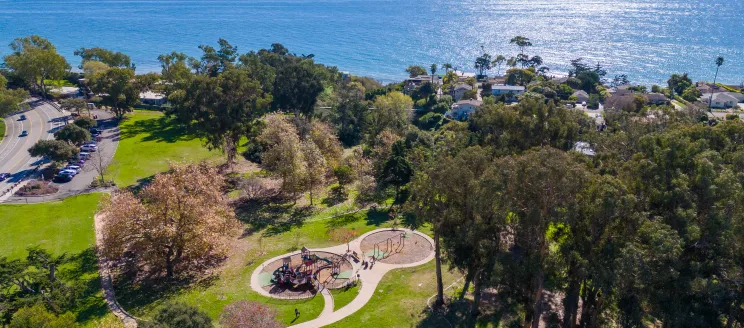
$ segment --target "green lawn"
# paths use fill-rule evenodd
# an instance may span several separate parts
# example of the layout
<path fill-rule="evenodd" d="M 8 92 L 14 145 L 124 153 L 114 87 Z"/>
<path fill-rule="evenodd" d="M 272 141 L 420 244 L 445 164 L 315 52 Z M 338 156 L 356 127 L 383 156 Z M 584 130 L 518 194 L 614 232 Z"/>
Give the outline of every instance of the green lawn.
<path fill-rule="evenodd" d="M 335 311 L 347 305 L 358 295 L 360 286 L 356 285 L 347 289 L 346 288 L 331 290 L 332 295 L 334 300 L 334 311 Z"/>
<path fill-rule="evenodd" d="M 26 255 L 26 248 L 37 245 L 58 255 L 66 252 L 73 253 L 78 253 L 94 245 L 95 238 L 94 234 L 93 217 L 101 194 L 89 194 L 68 198 L 63 201 L 47 203 L 26 205 L 0 205 L 0 231 L 6 232 L 5 242 L 0 243 L 0 256 L 6 256 L 10 258 L 20 258 Z"/>
<path fill-rule="evenodd" d="M 85 327 L 95 327 L 94 321 L 108 313 L 108 308 L 103 300 L 99 282 L 97 256 L 93 247 L 95 241 L 93 217 L 102 194 L 95 193 L 71 197 L 61 201 L 48 203 L 24 205 L 0 205 L 0 230 L 6 233 L 6 241 L 0 244 L 0 256 L 6 256 L 12 259 L 25 258 L 27 247 L 40 246 L 56 255 L 67 254 L 68 261 L 60 267 L 58 277 L 72 286 L 78 286 L 81 293 L 78 298 L 81 303 L 75 311 L 79 323 Z"/>
<path fill-rule="evenodd" d="M 206 150 L 200 139 L 188 133 L 187 129 L 175 123 L 157 111 L 139 111 L 127 116 L 120 126 L 121 137 L 113 162 L 108 171 L 118 186 L 123 187 L 138 183 L 160 172 L 167 170 L 169 161 L 182 161 L 221 160 L 222 156 L 219 152 Z"/>
<path fill-rule="evenodd" d="M 2 119 L 0 119 L 0 141 L 2 141 L 5 135 L 6 128 L 6 124 L 4 120 Z"/>

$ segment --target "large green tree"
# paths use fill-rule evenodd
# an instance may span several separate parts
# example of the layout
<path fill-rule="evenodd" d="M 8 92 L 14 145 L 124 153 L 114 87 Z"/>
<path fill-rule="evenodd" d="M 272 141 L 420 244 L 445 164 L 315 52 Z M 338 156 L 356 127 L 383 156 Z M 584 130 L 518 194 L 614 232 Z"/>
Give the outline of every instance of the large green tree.
<path fill-rule="evenodd" d="M 90 84 L 92 91 L 101 94 L 101 104 L 108 106 L 118 119 L 123 118 L 124 114 L 139 102 L 139 91 L 133 82 L 135 75 L 131 69 L 125 68 L 112 67 L 112 68 L 102 73 L 91 78 Z"/>
<path fill-rule="evenodd" d="M 135 70 L 135 66 L 128 55 L 99 47 L 95 47 L 91 48 L 82 48 L 75 50 L 74 55 L 81 57 L 81 65 L 78 67 L 82 69 L 87 62 L 99 62 L 111 67 L 127 68 Z"/>
<path fill-rule="evenodd" d="M 51 79 L 60 79 L 69 71 L 70 66 L 63 56 L 58 54 L 54 45 L 46 39 L 36 35 L 33 35 L 16 39 L 9 45 L 12 53 L 4 58 L 6 66 L 14 73 L 21 78 L 27 83 L 35 87 L 42 97 L 46 97 L 46 80 Z"/>
<path fill-rule="evenodd" d="M 4 76 L 0 75 L 0 117 L 3 117 L 17 111 L 21 110 L 24 106 L 24 101 L 28 96 L 28 92 L 22 89 L 6 89 L 7 81 Z"/>
<path fill-rule="evenodd" d="M 79 152 L 78 148 L 66 141 L 56 140 L 39 140 L 38 142 L 28 149 L 30 155 L 35 157 L 40 156 L 46 157 L 57 162 L 62 162 L 70 159 L 76 156 Z"/>
<path fill-rule="evenodd" d="M 307 118 L 311 118 L 314 112 L 318 97 L 324 89 L 322 81 L 322 74 L 312 60 L 308 59 L 294 59 L 287 64 L 277 68 L 276 73 L 273 90 L 273 107 L 276 109 L 294 113 L 296 117 L 301 115 Z"/>

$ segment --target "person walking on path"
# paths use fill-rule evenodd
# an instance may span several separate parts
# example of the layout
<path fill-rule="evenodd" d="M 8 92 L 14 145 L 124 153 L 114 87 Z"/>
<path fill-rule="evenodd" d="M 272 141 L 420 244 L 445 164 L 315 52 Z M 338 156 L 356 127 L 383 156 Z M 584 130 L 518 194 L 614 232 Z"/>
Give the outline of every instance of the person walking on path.
<path fill-rule="evenodd" d="M 300 314 L 300 311 L 296 308 L 294 309 L 296 318 L 298 318 Z"/>

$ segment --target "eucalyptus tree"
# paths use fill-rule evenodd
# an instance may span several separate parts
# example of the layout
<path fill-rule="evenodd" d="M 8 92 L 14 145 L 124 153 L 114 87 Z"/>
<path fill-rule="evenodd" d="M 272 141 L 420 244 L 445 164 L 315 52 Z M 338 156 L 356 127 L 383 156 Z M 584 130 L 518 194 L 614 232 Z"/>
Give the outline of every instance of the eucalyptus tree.
<path fill-rule="evenodd" d="M 10 45 L 11 53 L 4 58 L 6 66 L 14 73 L 27 83 L 35 87 L 38 92 L 45 98 L 46 96 L 46 81 L 50 79 L 60 79 L 68 72 L 71 67 L 63 56 L 57 53 L 55 46 L 48 40 L 37 35 L 33 35 L 21 38 L 16 38 Z"/>

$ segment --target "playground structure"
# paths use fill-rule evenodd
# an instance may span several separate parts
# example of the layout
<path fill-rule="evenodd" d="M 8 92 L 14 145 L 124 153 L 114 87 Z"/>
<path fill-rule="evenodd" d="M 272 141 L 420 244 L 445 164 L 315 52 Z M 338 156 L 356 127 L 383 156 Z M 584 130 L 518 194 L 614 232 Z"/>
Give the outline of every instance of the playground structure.
<path fill-rule="evenodd" d="M 345 257 L 332 253 L 324 253 L 310 252 L 307 248 L 303 247 L 300 253 L 288 256 L 281 259 L 281 264 L 271 272 L 271 287 L 281 291 L 304 290 L 308 291 L 312 294 L 325 288 L 333 289 L 346 284 L 349 278 L 342 274 L 342 266 L 350 271 L 351 265 Z"/>
<path fill-rule="evenodd" d="M 381 260 L 386 258 L 393 254 L 400 252 L 405 246 L 406 233 L 403 232 L 395 236 L 388 238 L 383 241 L 374 244 L 373 249 L 373 255 L 376 260 Z M 384 243 L 384 252 L 382 246 Z"/>

